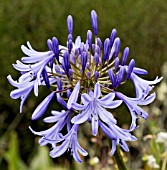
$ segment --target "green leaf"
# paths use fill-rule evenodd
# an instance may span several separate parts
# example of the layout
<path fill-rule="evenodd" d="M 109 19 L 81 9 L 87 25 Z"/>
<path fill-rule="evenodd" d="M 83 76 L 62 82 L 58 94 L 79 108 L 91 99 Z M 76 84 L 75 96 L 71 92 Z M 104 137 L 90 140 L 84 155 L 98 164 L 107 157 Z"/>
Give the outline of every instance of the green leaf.
<path fill-rule="evenodd" d="M 17 133 L 13 131 L 13 133 L 12 131 L 10 135 L 9 148 L 7 152 L 6 152 L 4 156 L 6 161 L 8 162 L 8 170 L 28 170 L 28 168 L 25 163 L 24 163 L 20 157 L 19 150 L 19 146 Z"/>
<path fill-rule="evenodd" d="M 47 147 L 45 146 L 38 146 L 38 150 L 36 154 L 32 160 L 31 159 L 30 168 L 32 170 L 47 170 L 45 169 L 50 170 L 64 170 L 60 168 L 60 169 L 56 167 L 54 167 L 54 164 L 50 156 L 49 157 L 49 152 Z"/>

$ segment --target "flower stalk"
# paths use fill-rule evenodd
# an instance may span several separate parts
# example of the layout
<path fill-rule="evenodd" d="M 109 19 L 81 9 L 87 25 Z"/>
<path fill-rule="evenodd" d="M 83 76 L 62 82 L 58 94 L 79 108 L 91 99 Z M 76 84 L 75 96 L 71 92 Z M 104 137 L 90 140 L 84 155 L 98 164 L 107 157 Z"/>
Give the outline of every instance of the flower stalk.
<path fill-rule="evenodd" d="M 117 145 L 116 150 L 113 156 L 117 164 L 119 170 L 128 170 L 121 155 L 119 145 L 118 147 Z"/>

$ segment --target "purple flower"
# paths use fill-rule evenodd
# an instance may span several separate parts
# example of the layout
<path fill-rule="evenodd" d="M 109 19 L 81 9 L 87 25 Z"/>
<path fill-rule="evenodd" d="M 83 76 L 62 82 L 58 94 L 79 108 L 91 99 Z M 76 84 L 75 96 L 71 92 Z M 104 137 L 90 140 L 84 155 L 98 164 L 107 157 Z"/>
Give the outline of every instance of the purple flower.
<path fill-rule="evenodd" d="M 70 111 L 66 111 L 62 110 L 61 112 L 57 111 L 52 111 L 52 116 L 50 116 L 44 119 L 44 122 L 48 123 L 52 123 L 56 122 L 55 125 L 54 125 L 50 128 L 49 129 L 38 132 L 34 131 L 31 127 L 29 127 L 33 134 L 34 133 L 35 135 L 42 136 L 42 137 L 39 141 L 39 143 L 41 146 L 49 144 L 52 144 L 52 146 L 55 146 L 56 142 L 60 141 L 61 139 L 62 141 L 62 136 L 61 131 L 66 124 L 68 124 L 69 126 L 70 121 L 71 113 Z"/>
<path fill-rule="evenodd" d="M 147 93 L 148 90 L 149 92 L 154 88 L 153 84 L 154 85 L 158 83 L 163 79 L 162 77 L 160 78 L 156 77 L 156 79 L 152 81 L 145 80 L 141 78 L 138 76 L 136 75 L 139 74 L 140 74 L 141 70 L 140 68 L 138 73 L 138 71 L 137 67 L 135 71 L 133 68 L 133 71 L 130 76 L 130 78 L 133 82 L 135 86 L 136 93 L 136 97 L 138 97 L 142 96 L 143 93 Z"/>
<path fill-rule="evenodd" d="M 20 113 L 22 112 L 22 108 L 24 103 L 32 89 L 33 89 L 34 85 L 34 81 L 30 82 L 21 83 L 21 82 L 14 81 L 11 76 L 12 75 L 8 75 L 8 77 L 7 78 L 11 85 L 13 85 L 13 86 L 18 88 L 14 90 L 10 93 L 11 98 L 15 99 L 19 98 L 21 99 L 20 108 Z"/>
<path fill-rule="evenodd" d="M 114 88 L 118 87 L 122 82 L 124 78 L 125 68 L 124 67 L 120 67 L 120 68 L 116 75 L 114 73 L 112 69 L 108 70 L 108 74 L 113 87 Z"/>
<path fill-rule="evenodd" d="M 67 132 L 69 133 L 61 138 L 63 139 L 59 141 L 62 142 L 61 145 L 57 146 L 54 146 L 52 150 L 50 152 L 50 156 L 54 158 L 57 157 L 61 156 L 64 152 L 69 151 L 70 151 L 70 152 L 74 159 L 78 162 L 82 162 L 82 161 L 78 153 L 78 151 L 81 155 L 85 156 L 89 155 L 88 154 L 80 145 L 77 138 L 78 125 L 73 125 L 73 126 L 69 132 Z"/>
<path fill-rule="evenodd" d="M 147 105 L 153 102 L 156 96 L 156 94 L 154 93 L 148 96 L 148 92 L 150 91 L 147 91 L 147 94 L 143 93 L 143 95 L 138 98 L 132 98 L 128 97 L 123 94 L 119 92 L 115 92 L 116 96 L 124 102 L 128 108 L 131 114 L 132 120 L 132 121 L 131 125 L 130 130 L 134 130 L 136 127 L 136 122 L 137 116 L 135 115 L 137 115 L 142 118 L 147 119 L 148 117 L 148 113 L 139 106 L 139 105 L 143 106 L 141 105 Z"/>
<path fill-rule="evenodd" d="M 10 92 L 11 98 L 16 99 L 21 98 L 20 109 L 22 113 L 22 108 L 25 101 L 33 89 L 35 96 L 38 96 L 38 90 L 39 86 L 47 86 L 46 90 L 50 91 L 49 95 L 37 106 L 32 115 L 33 121 L 44 115 L 51 102 L 57 101 L 64 110 L 60 111 L 53 110 L 51 116 L 44 118 L 44 123 L 55 123 L 49 129 L 37 132 L 29 128 L 35 134 L 41 136 L 39 141 L 40 145 L 52 144 L 52 149 L 49 155 L 54 158 L 60 156 L 67 151 L 72 155 L 77 162 L 81 162 L 80 154 L 86 157 L 87 153 L 79 144 L 77 135 L 79 126 L 83 123 L 87 121 L 92 125 L 92 133 L 95 137 L 98 132 L 98 128 L 101 128 L 104 133 L 112 142 L 112 148 L 110 154 L 113 155 L 116 149 L 116 145 L 120 145 L 125 151 L 129 151 L 126 141 L 134 141 L 137 139 L 130 133 L 137 128 L 136 122 L 139 117 L 146 119 L 148 118 L 148 113 L 140 107 L 150 104 L 155 99 L 156 94 L 151 92 L 156 84 L 160 82 L 162 78 L 157 78 L 152 81 L 145 80 L 139 75 L 146 75 L 147 71 L 143 69 L 135 67 L 135 60 L 131 58 L 130 63 L 126 65 L 129 54 L 129 49 L 127 46 L 124 50 L 121 59 L 119 54 L 120 50 L 121 41 L 117 34 L 116 28 L 112 30 L 110 37 L 105 38 L 104 42 L 98 36 L 98 18 L 96 13 L 93 9 L 91 12 L 91 19 L 94 36 L 92 36 L 92 32 L 88 29 L 86 40 L 82 41 L 80 35 L 73 42 L 73 20 L 71 15 L 68 16 L 67 21 L 68 33 L 66 46 L 60 45 L 56 37 L 47 40 L 48 51 L 44 52 L 40 52 L 33 49 L 28 41 L 26 46 L 22 45 L 21 49 L 26 56 L 21 58 L 21 61 L 17 60 L 13 66 L 20 74 L 18 81 L 14 81 L 10 75 L 7 78 L 10 84 L 17 88 Z M 129 110 L 131 117 L 130 127 L 127 131 L 117 125 L 117 120 L 110 111 L 113 109 L 116 113 L 116 108 L 120 106 L 123 102 Z M 119 91 L 123 88 L 122 84 L 126 85 L 126 81 L 131 81 L 135 88 L 133 97 L 129 97 Z"/>
<path fill-rule="evenodd" d="M 35 82 L 33 83 L 34 87 L 34 93 L 37 97 L 38 95 L 38 86 L 42 84 L 42 82 L 45 78 L 46 81 L 46 77 L 48 77 L 45 72 L 45 76 L 44 78 L 43 70 L 47 69 L 46 68 L 46 66 L 53 58 L 54 56 L 55 55 L 50 52 L 38 52 L 32 49 L 32 48 L 28 42 L 28 46 L 30 49 L 26 48 L 28 47 L 22 46 L 22 48 L 23 52 L 30 57 L 23 57 L 22 60 L 24 63 L 21 62 L 17 60 L 16 64 L 13 64 L 13 67 L 17 70 L 21 72 L 21 76 L 20 76 L 18 81 L 20 82 L 30 84 L 27 82 Z M 25 63 L 27 64 L 24 64 Z M 48 80 L 47 81 L 48 83 Z"/>
<path fill-rule="evenodd" d="M 92 45 L 92 33 L 89 29 L 87 32 L 87 36 L 88 44 L 91 48 Z"/>
<path fill-rule="evenodd" d="M 104 108 L 110 108 L 110 109 L 118 107 L 122 102 L 121 100 L 117 100 L 113 101 L 115 95 L 114 93 L 110 93 L 100 99 L 99 98 L 101 95 L 100 84 L 98 83 L 96 83 L 94 90 L 94 92 L 90 91 L 89 94 L 87 94 L 85 93 L 81 95 L 81 100 L 83 104 L 84 105 L 81 105 L 75 102 L 72 103 L 72 108 L 79 111 L 83 111 L 79 114 L 76 116 L 72 118 L 71 122 L 75 124 L 79 124 L 83 123 L 88 120 L 89 116 L 91 118 L 92 124 L 92 133 L 95 137 L 98 131 L 98 115 L 102 121 L 109 123 L 114 122 L 112 123 L 116 123 L 116 119 L 112 116 L 113 115 Z"/>
<path fill-rule="evenodd" d="M 112 148 L 110 153 L 111 157 L 114 153 L 116 149 L 116 145 L 119 144 L 127 153 L 129 150 L 129 149 L 125 141 L 133 141 L 138 140 L 134 136 L 130 134 L 130 130 L 126 130 L 119 127 L 115 124 L 114 123 L 106 124 L 106 125 L 100 121 L 99 120 L 99 125 L 100 127 L 106 135 L 108 138 L 112 140 Z"/>
<path fill-rule="evenodd" d="M 50 50 L 51 51 L 54 53 L 57 60 L 58 62 L 59 60 L 59 43 L 56 37 L 53 37 L 52 40 L 48 39 L 47 43 L 48 47 Z"/>

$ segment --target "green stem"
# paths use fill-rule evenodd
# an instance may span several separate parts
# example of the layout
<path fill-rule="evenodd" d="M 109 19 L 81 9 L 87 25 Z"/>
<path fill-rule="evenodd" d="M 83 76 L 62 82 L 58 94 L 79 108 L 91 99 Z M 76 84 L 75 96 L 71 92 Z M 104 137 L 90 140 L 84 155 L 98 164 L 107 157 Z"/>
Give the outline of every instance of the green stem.
<path fill-rule="evenodd" d="M 119 170 L 128 170 L 127 167 L 126 167 L 122 157 L 120 153 L 120 150 L 118 146 L 117 145 L 116 150 L 113 156 L 117 164 Z"/>

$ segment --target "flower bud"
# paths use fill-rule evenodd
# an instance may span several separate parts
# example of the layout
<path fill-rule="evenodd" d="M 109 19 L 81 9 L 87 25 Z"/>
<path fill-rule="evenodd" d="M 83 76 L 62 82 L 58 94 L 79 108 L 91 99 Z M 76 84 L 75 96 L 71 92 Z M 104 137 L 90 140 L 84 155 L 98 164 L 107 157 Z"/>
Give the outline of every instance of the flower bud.
<path fill-rule="evenodd" d="M 119 63 L 120 61 L 118 57 L 117 56 L 114 62 L 115 67 L 115 71 L 117 71 L 119 67 Z"/>
<path fill-rule="evenodd" d="M 85 70 L 86 65 L 87 61 L 87 53 L 86 52 L 82 52 L 81 56 L 82 68 L 82 72 L 86 71 Z"/>
<path fill-rule="evenodd" d="M 57 84 L 58 90 L 62 90 L 62 82 L 60 77 L 57 77 Z"/>
<path fill-rule="evenodd" d="M 73 46 L 73 44 L 72 40 L 69 40 L 68 43 L 68 50 L 70 54 Z"/>
<path fill-rule="evenodd" d="M 93 46 L 92 45 L 92 33 L 89 29 L 87 32 L 87 39 L 89 47 Z"/>
<path fill-rule="evenodd" d="M 104 42 L 104 51 L 103 60 L 104 62 L 109 59 L 110 45 L 110 41 L 108 37 Z"/>
<path fill-rule="evenodd" d="M 96 52 L 94 56 L 94 61 L 97 68 L 99 61 L 99 56 Z"/>
<path fill-rule="evenodd" d="M 126 62 L 129 54 L 129 47 L 126 47 L 123 52 L 121 65 L 125 65 Z"/>
<path fill-rule="evenodd" d="M 68 52 L 65 52 L 63 56 L 64 62 L 64 69 L 67 75 L 68 75 L 68 74 L 70 67 L 69 56 Z"/>
<path fill-rule="evenodd" d="M 113 87 L 115 88 L 115 77 L 114 73 L 112 69 L 110 69 L 109 71 L 108 69 L 108 74 Z"/>
<path fill-rule="evenodd" d="M 98 33 L 98 21 L 96 12 L 93 10 L 92 9 L 91 14 L 92 28 L 94 32 L 94 35 L 97 35 Z"/>
<path fill-rule="evenodd" d="M 128 80 L 129 79 L 135 65 L 135 61 L 136 60 L 132 59 L 129 64 L 127 72 L 126 80 Z"/>
<path fill-rule="evenodd" d="M 44 70 L 43 68 L 42 72 L 42 76 L 46 85 L 49 90 L 50 86 L 48 75 L 45 68 Z"/>
<path fill-rule="evenodd" d="M 110 36 L 110 47 L 112 47 L 116 37 L 117 32 L 116 29 L 113 29 Z"/>
<path fill-rule="evenodd" d="M 96 82 L 97 81 L 99 77 L 99 72 L 97 70 L 94 74 L 94 78 Z"/>
<path fill-rule="evenodd" d="M 70 15 L 67 17 L 67 21 L 68 33 L 72 35 L 73 31 L 73 19 L 71 15 Z"/>
<path fill-rule="evenodd" d="M 97 44 L 102 51 L 103 48 L 103 44 L 100 38 L 98 36 L 97 40 Z"/>

